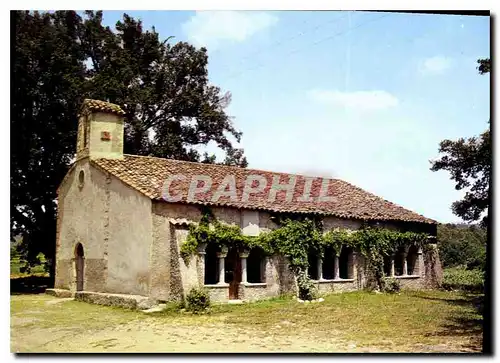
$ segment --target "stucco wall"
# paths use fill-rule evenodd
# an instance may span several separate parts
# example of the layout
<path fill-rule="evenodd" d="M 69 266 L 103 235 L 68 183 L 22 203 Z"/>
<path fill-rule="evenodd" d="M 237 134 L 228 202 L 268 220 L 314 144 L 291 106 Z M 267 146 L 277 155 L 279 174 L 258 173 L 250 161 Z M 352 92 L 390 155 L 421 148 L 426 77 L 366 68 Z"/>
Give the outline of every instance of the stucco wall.
<path fill-rule="evenodd" d="M 75 248 L 79 242 L 83 245 L 85 261 L 84 277 L 84 289 L 95 291 L 105 291 L 106 272 L 105 249 L 104 241 L 105 235 L 105 222 L 107 214 L 106 176 L 102 173 L 89 166 L 88 160 L 84 159 L 77 163 L 59 189 L 58 204 L 58 223 L 59 227 L 56 251 L 56 275 L 55 288 L 74 289 L 76 277 L 74 266 Z M 84 183 L 80 188 L 78 178 L 80 171 L 84 172 Z"/>
<path fill-rule="evenodd" d="M 92 119 L 90 125 L 89 145 L 90 155 L 91 158 L 123 158 L 123 118 L 114 114 L 97 112 L 99 113 L 94 113 L 90 116 Z M 102 140 L 101 137 L 104 131 L 109 132 L 110 136 L 110 140 Z"/>
<path fill-rule="evenodd" d="M 357 220 L 351 220 L 338 218 L 336 217 L 326 216 L 323 220 L 323 227 L 325 232 L 332 229 L 339 228 L 344 228 L 354 230 L 359 229 L 361 226 L 361 222 Z"/>
<path fill-rule="evenodd" d="M 267 212 L 261 211 L 258 212 L 258 216 L 259 230 L 262 231 L 267 231 L 275 229 L 278 227 L 271 219 L 271 214 Z"/>
<path fill-rule="evenodd" d="M 170 276 L 171 272 L 170 253 L 170 224 L 167 218 L 165 218 L 160 215 L 154 213 L 152 214 L 153 224 L 153 236 L 150 256 L 150 275 L 149 296 L 159 300 L 169 300 L 170 292 Z"/>
<path fill-rule="evenodd" d="M 82 159 L 77 162 L 59 189 L 58 228 L 56 256 L 56 278 L 55 287 L 74 290 L 76 278 L 74 256 L 77 243 L 82 243 L 84 251 L 84 290 L 88 291 L 148 295 L 149 275 L 149 258 L 152 236 L 151 201 L 138 192 L 126 186 L 120 181 L 88 163 L 88 159 Z M 84 171 L 84 183 L 80 188 L 79 175 L 80 171 Z"/>
<path fill-rule="evenodd" d="M 150 257 L 153 225 L 151 209 L 151 200 L 140 193 L 129 187 L 113 176 L 108 182 L 109 194 L 109 221 L 107 246 L 108 276 L 106 288 L 107 292 L 140 295 L 148 295 L 150 278 Z"/>

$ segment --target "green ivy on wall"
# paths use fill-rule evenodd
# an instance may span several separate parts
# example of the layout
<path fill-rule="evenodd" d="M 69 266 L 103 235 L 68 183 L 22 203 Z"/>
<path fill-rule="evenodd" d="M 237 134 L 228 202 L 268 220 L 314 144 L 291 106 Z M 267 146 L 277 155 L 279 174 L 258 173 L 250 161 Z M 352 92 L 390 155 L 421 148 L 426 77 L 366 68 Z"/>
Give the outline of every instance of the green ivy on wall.
<path fill-rule="evenodd" d="M 277 216 L 272 217 L 279 227 L 267 232 L 263 232 L 257 236 L 244 236 L 239 226 L 222 223 L 215 218 L 209 208 L 203 209 L 200 224 L 190 224 L 188 238 L 181 247 L 181 255 L 188 264 L 190 256 L 197 252 L 198 246 L 202 244 L 214 244 L 221 248 L 225 246 L 241 249 L 261 248 L 268 255 L 281 254 L 289 258 L 290 267 L 298 279 L 299 290 L 301 286 L 310 286 L 307 275 L 307 271 L 309 266 L 308 255 L 312 252 L 322 258 L 326 247 L 331 247 L 336 255 L 340 254 L 342 247 L 350 247 L 360 253 L 365 259 L 368 271 L 380 289 L 383 289 L 383 269 L 384 257 L 395 253 L 400 247 L 414 245 L 420 246 L 424 245 L 428 237 L 426 233 L 403 232 L 382 228 L 365 227 L 354 231 L 343 229 L 334 229 L 323 233 L 322 221 L 318 218 L 304 217 Z M 310 291 L 299 292 L 299 295 L 311 296 Z"/>

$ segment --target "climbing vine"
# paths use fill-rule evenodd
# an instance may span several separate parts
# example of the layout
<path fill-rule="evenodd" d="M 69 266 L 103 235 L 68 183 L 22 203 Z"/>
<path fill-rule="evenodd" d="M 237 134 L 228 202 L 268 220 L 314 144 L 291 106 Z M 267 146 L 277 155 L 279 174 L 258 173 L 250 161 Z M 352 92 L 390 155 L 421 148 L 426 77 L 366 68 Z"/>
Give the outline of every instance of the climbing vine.
<path fill-rule="evenodd" d="M 311 285 L 307 273 L 309 265 L 308 256 L 311 252 L 322 258 L 326 247 L 331 247 L 336 255 L 340 255 L 342 247 L 349 247 L 359 252 L 365 259 L 368 275 L 379 288 L 383 290 L 383 273 L 384 256 L 391 255 L 403 246 L 414 244 L 419 247 L 423 245 L 428 237 L 426 233 L 404 232 L 381 228 L 365 227 L 354 231 L 343 229 L 332 229 L 323 234 L 323 228 L 321 220 L 309 217 L 277 216 L 272 218 L 277 224 L 279 228 L 254 236 L 244 236 L 239 226 L 222 223 L 215 218 L 209 209 L 205 208 L 202 212 L 202 217 L 200 223 L 190 225 L 187 239 L 181 247 L 181 255 L 187 262 L 192 254 L 196 253 L 199 244 L 214 244 L 221 248 L 225 246 L 246 249 L 259 247 L 268 255 L 279 253 L 288 257 L 291 270 L 297 278 L 299 287 L 304 286 L 303 292 L 299 291 L 299 295 L 308 296 L 314 295 L 308 290 Z"/>

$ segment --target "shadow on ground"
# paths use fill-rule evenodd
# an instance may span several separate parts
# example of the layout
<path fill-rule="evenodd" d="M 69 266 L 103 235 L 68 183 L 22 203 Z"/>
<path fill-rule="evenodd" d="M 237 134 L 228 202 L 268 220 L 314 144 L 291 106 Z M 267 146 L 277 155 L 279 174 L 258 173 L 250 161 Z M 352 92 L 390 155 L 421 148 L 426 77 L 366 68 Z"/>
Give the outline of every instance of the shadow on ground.
<path fill-rule="evenodd" d="M 50 287 L 50 278 L 43 276 L 25 276 L 27 277 L 10 278 L 10 291 L 11 295 L 26 294 L 33 294 L 44 293 L 46 289 Z"/>
<path fill-rule="evenodd" d="M 427 335 L 450 336 L 472 336 L 478 338 L 471 339 L 470 345 L 465 348 L 475 348 L 482 347 L 484 299 L 484 294 L 479 295 L 475 294 L 470 294 L 464 293 L 463 299 L 452 299 L 428 297 L 422 297 L 423 299 L 432 300 L 443 301 L 453 305 L 465 307 L 471 307 L 475 310 L 469 312 L 462 310 L 457 312 L 450 317 L 445 325 L 443 325 L 441 330 Z"/>

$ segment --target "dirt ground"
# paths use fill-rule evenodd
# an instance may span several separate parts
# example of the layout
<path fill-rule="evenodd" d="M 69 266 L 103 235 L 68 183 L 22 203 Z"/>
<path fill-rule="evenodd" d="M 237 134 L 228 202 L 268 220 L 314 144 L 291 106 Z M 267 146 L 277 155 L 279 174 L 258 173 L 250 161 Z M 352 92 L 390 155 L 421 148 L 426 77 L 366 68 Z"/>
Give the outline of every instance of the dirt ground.
<path fill-rule="evenodd" d="M 259 324 L 234 324 L 232 314 L 211 314 L 206 316 L 158 315 L 148 315 L 140 312 L 94 305 L 40 294 L 34 295 L 11 295 L 11 352 L 205 352 L 209 353 L 218 352 L 394 352 L 409 351 L 432 352 L 478 352 L 478 346 L 471 343 L 471 336 L 465 335 L 438 341 L 430 340 L 403 346 L 392 340 L 379 337 L 376 344 L 366 344 L 356 340 L 331 326 L 327 333 L 323 331 L 316 331 L 314 327 L 297 329 L 294 318 L 283 316 L 262 328 Z"/>

